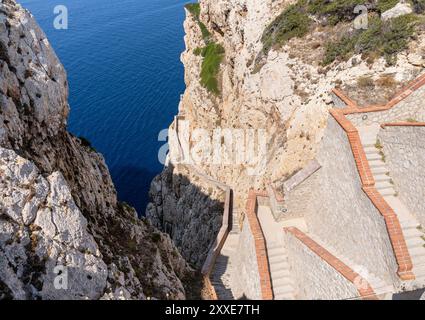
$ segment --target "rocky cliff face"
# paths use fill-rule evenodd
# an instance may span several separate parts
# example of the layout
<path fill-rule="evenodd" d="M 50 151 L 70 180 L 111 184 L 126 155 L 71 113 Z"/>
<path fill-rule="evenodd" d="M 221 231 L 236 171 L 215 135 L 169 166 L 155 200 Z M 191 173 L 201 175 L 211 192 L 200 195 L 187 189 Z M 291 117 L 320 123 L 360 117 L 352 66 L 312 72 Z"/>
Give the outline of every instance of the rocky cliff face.
<path fill-rule="evenodd" d="M 179 115 L 190 123 L 190 131 L 199 128 L 206 130 L 212 139 L 215 128 L 230 129 L 264 129 L 267 145 L 265 171 L 258 174 L 250 174 L 250 166 L 245 163 L 214 163 L 203 161 L 196 163 L 199 170 L 219 181 L 228 184 L 234 191 L 236 205 L 243 211 L 246 195 L 249 188 L 263 189 L 270 182 L 278 187 L 286 179 L 305 166 L 315 155 L 325 127 L 331 102 L 330 89 L 342 85 L 354 95 L 363 100 L 374 97 L 384 100 L 395 91 L 397 84 L 412 79 L 423 69 L 424 35 L 421 29 L 411 40 L 407 49 L 398 54 L 396 63 L 388 65 L 383 57 L 370 62 L 360 54 L 355 54 L 342 61 L 338 61 L 326 66 L 321 65 L 327 40 L 336 38 L 343 30 L 352 30 L 354 25 L 344 22 L 335 28 L 318 23 L 302 38 L 293 38 L 280 48 L 273 48 L 264 56 L 262 38 L 265 30 L 288 6 L 297 1 L 277 0 L 200 0 L 199 10 L 187 10 L 187 17 L 184 24 L 186 49 L 181 58 L 185 68 L 185 82 L 187 87 L 179 107 Z M 202 67 L 204 59 L 201 49 L 206 47 L 210 43 L 220 44 L 224 49 L 224 57 L 220 64 L 217 77 L 219 94 L 210 93 L 202 84 Z M 177 208 L 163 208 L 157 199 L 165 199 L 173 188 L 163 180 L 164 186 L 158 189 L 154 183 L 151 192 L 152 198 L 156 199 L 148 208 L 147 215 L 161 227 L 162 218 Z M 385 88 L 367 87 L 367 79 L 380 80 L 389 86 Z M 173 231 L 180 237 L 188 232 L 183 228 L 179 227 Z M 243 139 L 234 139 L 233 148 L 243 145 Z M 170 140 L 171 153 L 179 147 L 174 140 Z M 378 103 L 381 101 L 364 101 L 368 103 Z"/>
<path fill-rule="evenodd" d="M 168 237 L 155 230 L 148 221 L 138 219 L 135 210 L 118 202 L 115 189 L 102 156 L 94 151 L 85 143 L 67 132 L 66 123 L 69 111 L 66 73 L 45 36 L 30 13 L 11 0 L 1 0 L 0 5 L 0 298 L 31 299 L 142 299 L 147 297 L 185 299 L 185 289 L 182 283 L 183 278 L 188 284 L 193 274 Z M 66 288 L 57 285 L 58 276 L 64 276 L 68 279 L 61 282 Z"/>

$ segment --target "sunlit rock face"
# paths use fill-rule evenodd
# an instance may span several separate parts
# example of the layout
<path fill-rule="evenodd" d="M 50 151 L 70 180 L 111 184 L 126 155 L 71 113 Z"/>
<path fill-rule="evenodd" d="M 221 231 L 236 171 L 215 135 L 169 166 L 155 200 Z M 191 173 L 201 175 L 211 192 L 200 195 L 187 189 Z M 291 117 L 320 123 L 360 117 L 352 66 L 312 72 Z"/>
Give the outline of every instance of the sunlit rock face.
<path fill-rule="evenodd" d="M 29 12 L 11 0 L 2 0 L 0 4 L 0 298 L 27 299 L 143 299 L 147 297 L 184 299 L 186 295 L 181 279 L 191 278 L 192 272 L 168 237 L 155 230 L 147 221 L 138 219 L 135 210 L 117 201 L 116 192 L 103 157 L 81 141 L 67 132 L 66 123 L 69 112 L 67 79 L 65 70 L 56 56 L 45 35 Z"/>

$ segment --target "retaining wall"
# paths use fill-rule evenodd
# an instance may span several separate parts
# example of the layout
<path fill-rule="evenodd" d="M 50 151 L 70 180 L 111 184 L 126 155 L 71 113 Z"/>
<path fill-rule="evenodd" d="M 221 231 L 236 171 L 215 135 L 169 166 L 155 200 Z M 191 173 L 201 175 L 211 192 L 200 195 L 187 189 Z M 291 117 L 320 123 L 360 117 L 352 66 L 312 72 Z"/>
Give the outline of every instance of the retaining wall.
<path fill-rule="evenodd" d="M 414 124 L 407 124 L 400 126 L 386 126 L 380 130 L 378 137 L 384 147 L 383 151 L 386 157 L 386 162 L 397 191 L 400 198 L 422 225 L 425 225 L 425 134 L 425 125 L 417 126 Z"/>

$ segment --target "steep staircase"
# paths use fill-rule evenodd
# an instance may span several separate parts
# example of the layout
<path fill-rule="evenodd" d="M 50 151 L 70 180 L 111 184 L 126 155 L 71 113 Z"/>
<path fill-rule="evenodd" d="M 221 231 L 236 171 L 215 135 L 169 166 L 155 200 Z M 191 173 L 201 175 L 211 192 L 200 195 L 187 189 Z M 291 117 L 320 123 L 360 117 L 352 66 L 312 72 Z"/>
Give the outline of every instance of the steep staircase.
<path fill-rule="evenodd" d="M 414 288 L 425 284 L 425 235 L 424 230 L 399 197 L 387 166 L 385 162 L 385 155 L 383 151 L 383 147 L 378 140 L 377 137 L 379 130 L 379 125 L 367 126 L 358 128 L 363 147 L 365 151 L 371 170 L 375 180 L 375 186 L 378 191 L 395 212 L 400 222 L 402 229 L 413 264 L 413 269 L 416 279 L 411 286 Z"/>
<path fill-rule="evenodd" d="M 232 210 L 232 228 L 219 255 L 216 260 L 213 271 L 211 275 L 211 282 L 214 287 L 219 300 L 233 300 L 237 299 L 237 295 L 232 289 L 234 286 L 232 281 L 233 277 L 237 276 L 237 271 L 234 270 L 233 260 L 236 254 L 240 236 L 239 215 L 238 209 L 234 206 Z"/>
<path fill-rule="evenodd" d="M 323 242 L 315 235 L 310 233 L 306 233 L 308 236 L 328 251 L 334 256 L 357 273 L 362 277 L 369 283 L 377 297 L 381 299 L 386 299 L 386 294 L 391 294 L 394 290 L 393 286 L 387 283 L 373 273 L 368 270 L 363 266 L 357 264 L 339 252 L 338 252 L 331 246 Z"/>
<path fill-rule="evenodd" d="M 286 251 L 284 247 L 283 232 L 283 228 L 282 223 L 276 222 L 273 217 L 270 207 L 266 206 L 259 206 L 258 211 L 258 217 L 265 237 L 270 270 L 272 288 L 275 300 L 294 300 L 296 297 L 293 280 L 290 273 L 290 268 Z"/>
<path fill-rule="evenodd" d="M 276 243 L 267 244 L 267 247 L 269 262 L 272 284 L 273 291 L 275 300 L 295 300 L 294 289 L 294 285 L 290 276 L 290 270 L 287 255 L 282 243 L 278 243 L 274 242 Z"/>

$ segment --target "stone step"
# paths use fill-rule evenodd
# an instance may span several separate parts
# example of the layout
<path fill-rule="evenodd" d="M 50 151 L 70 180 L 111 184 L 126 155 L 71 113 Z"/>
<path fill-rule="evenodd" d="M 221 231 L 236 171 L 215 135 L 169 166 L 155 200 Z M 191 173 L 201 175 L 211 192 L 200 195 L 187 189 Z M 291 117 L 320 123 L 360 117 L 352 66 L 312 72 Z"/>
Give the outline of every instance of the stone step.
<path fill-rule="evenodd" d="M 425 247 L 419 246 L 420 247 L 409 248 L 409 252 L 412 257 L 412 258 L 419 257 L 425 257 Z"/>
<path fill-rule="evenodd" d="M 287 293 L 289 294 L 283 294 L 275 295 L 274 300 L 295 300 L 295 298 L 293 294 L 291 293 Z"/>
<path fill-rule="evenodd" d="M 414 266 L 420 266 L 425 265 L 425 255 L 412 255 L 411 253 L 411 258 Z M 412 249 L 414 250 L 417 248 Z"/>
<path fill-rule="evenodd" d="M 384 174 L 378 174 L 374 176 L 374 179 L 376 183 L 381 182 L 389 182 L 390 184 L 391 178 L 389 175 Z"/>
<path fill-rule="evenodd" d="M 425 265 L 417 265 L 419 266 L 414 266 L 413 271 L 414 275 L 419 278 L 420 277 L 425 277 Z"/>
<path fill-rule="evenodd" d="M 383 190 L 378 190 L 380 194 L 384 197 L 389 196 L 394 196 L 396 195 L 396 191 L 393 189 L 381 189 Z"/>
<path fill-rule="evenodd" d="M 372 149 L 372 148 L 376 150 L 377 150 L 376 145 L 376 141 L 370 140 L 366 140 L 362 139 L 362 145 L 364 149 Z"/>
<path fill-rule="evenodd" d="M 272 272 L 277 272 L 282 270 L 289 269 L 289 265 L 287 261 L 282 261 L 282 262 L 270 264 L 271 273 Z"/>
<path fill-rule="evenodd" d="M 403 229 L 403 230 L 412 229 L 412 228 L 417 229 L 417 228 L 419 225 L 419 223 L 411 219 L 407 219 L 402 217 L 399 217 L 399 220 L 401 225 Z"/>
<path fill-rule="evenodd" d="M 291 278 L 279 278 L 281 279 L 277 279 L 273 280 L 272 278 L 272 287 L 275 289 L 281 288 L 282 287 L 289 286 L 293 287 L 293 280 L 292 282 Z"/>
<path fill-rule="evenodd" d="M 269 257 L 269 262 L 271 266 L 277 264 L 284 263 L 282 262 L 287 262 L 287 256 L 285 255 L 281 256 L 277 255 L 275 256 Z"/>
<path fill-rule="evenodd" d="M 379 149 L 376 148 L 374 144 L 372 145 L 369 144 L 369 146 L 364 146 L 366 145 L 362 144 L 363 146 L 364 152 L 365 150 L 366 155 L 371 154 L 379 154 Z"/>
<path fill-rule="evenodd" d="M 278 287 L 273 287 L 273 293 L 276 295 L 286 294 L 293 293 L 294 290 L 292 286 L 290 285 L 286 285 Z"/>
<path fill-rule="evenodd" d="M 283 269 L 271 273 L 272 280 L 273 279 L 279 279 L 287 277 L 290 277 L 290 273 L 289 269 Z"/>
<path fill-rule="evenodd" d="M 374 176 L 383 174 L 388 175 L 386 174 L 390 172 L 389 171 L 385 166 L 383 167 L 371 167 L 371 170 Z"/>
<path fill-rule="evenodd" d="M 416 228 L 408 228 L 404 230 L 403 229 L 403 234 L 405 238 L 405 239 L 416 238 L 420 238 L 423 234 Z"/>
<path fill-rule="evenodd" d="M 393 189 L 394 193 L 395 192 L 394 187 L 394 185 L 387 181 L 379 181 L 381 182 L 376 182 L 375 186 L 377 190 Z"/>
<path fill-rule="evenodd" d="M 369 166 L 372 168 L 379 168 L 383 167 L 386 168 L 386 163 L 380 159 L 381 160 L 375 160 L 369 161 Z"/>
<path fill-rule="evenodd" d="M 278 256 L 285 255 L 286 255 L 286 250 L 282 247 L 278 248 L 272 249 L 270 251 L 268 248 L 267 253 L 268 257 Z"/>
<path fill-rule="evenodd" d="M 406 239 L 406 243 L 409 249 L 411 248 L 422 247 L 422 249 L 425 244 L 425 242 L 422 238 L 418 237 L 413 237 L 415 238 L 410 238 Z"/>
<path fill-rule="evenodd" d="M 366 154 L 366 157 L 368 161 L 381 160 L 382 160 L 382 155 L 378 153 L 368 153 L 370 154 Z"/>

